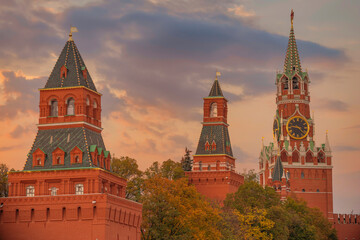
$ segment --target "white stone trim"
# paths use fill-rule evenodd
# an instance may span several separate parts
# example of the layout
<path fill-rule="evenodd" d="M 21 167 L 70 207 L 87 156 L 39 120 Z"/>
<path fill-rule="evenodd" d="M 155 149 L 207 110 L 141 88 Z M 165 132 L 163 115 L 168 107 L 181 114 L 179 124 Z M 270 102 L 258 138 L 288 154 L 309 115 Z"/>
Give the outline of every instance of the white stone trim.
<path fill-rule="evenodd" d="M 56 126 L 69 125 L 84 124 L 94 128 L 101 131 L 104 129 L 102 128 L 101 128 L 87 122 L 81 121 L 77 122 L 73 122 L 57 123 L 41 124 L 37 124 L 38 127 L 41 127 Z"/>

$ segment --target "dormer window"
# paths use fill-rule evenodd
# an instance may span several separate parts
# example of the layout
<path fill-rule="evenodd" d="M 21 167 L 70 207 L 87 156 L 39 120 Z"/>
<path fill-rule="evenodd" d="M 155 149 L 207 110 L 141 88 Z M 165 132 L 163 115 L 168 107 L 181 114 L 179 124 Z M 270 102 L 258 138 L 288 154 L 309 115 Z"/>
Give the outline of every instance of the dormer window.
<path fill-rule="evenodd" d="M 57 117 L 58 115 L 58 101 L 54 99 L 55 100 L 51 100 L 50 105 L 50 116 Z"/>
<path fill-rule="evenodd" d="M 35 190 L 34 186 L 30 185 L 32 186 L 27 186 L 26 189 L 26 196 L 29 197 L 33 197 L 35 194 Z"/>
<path fill-rule="evenodd" d="M 217 103 L 213 102 L 215 103 L 211 103 L 210 110 L 210 117 L 216 117 L 218 116 L 217 111 Z"/>
<path fill-rule="evenodd" d="M 211 147 L 212 147 L 212 151 L 216 151 L 216 144 L 214 140 L 213 141 Z"/>
<path fill-rule="evenodd" d="M 75 115 L 75 100 L 73 98 L 69 98 L 67 101 L 67 113 L 65 114 L 70 115 Z"/>
<path fill-rule="evenodd" d="M 57 147 L 52 153 L 52 157 L 53 165 L 62 165 L 64 164 L 65 152 L 61 147 Z"/>
<path fill-rule="evenodd" d="M 210 149 L 210 145 L 208 141 L 206 141 L 205 146 L 205 151 L 209 151 Z"/>
<path fill-rule="evenodd" d="M 44 166 L 46 154 L 39 148 L 37 148 L 32 154 L 33 164 L 32 162 L 33 167 L 40 166 Z"/>

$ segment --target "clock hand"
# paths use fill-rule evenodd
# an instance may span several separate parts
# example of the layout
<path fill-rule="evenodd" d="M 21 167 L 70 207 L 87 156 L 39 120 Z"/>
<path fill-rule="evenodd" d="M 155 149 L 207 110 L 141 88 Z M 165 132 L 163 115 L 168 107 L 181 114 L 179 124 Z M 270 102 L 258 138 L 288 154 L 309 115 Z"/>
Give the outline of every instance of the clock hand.
<path fill-rule="evenodd" d="M 298 126 L 292 126 L 298 129 L 304 134 L 306 133 Z"/>

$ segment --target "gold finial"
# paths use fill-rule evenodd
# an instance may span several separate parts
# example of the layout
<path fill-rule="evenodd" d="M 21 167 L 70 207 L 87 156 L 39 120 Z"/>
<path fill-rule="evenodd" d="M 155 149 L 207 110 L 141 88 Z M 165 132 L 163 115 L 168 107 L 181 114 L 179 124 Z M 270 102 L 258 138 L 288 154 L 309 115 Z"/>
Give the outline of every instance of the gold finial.
<path fill-rule="evenodd" d="M 72 33 L 74 32 L 78 32 L 78 29 L 75 27 L 71 26 L 70 29 L 69 37 L 68 41 L 73 41 L 72 37 Z"/>
<path fill-rule="evenodd" d="M 215 80 L 218 80 L 218 77 L 222 76 L 221 75 L 221 74 L 217 69 L 216 71 L 216 75 Z"/>
<path fill-rule="evenodd" d="M 294 13 L 293 9 L 291 9 L 291 27 L 293 30 L 293 25 Z"/>

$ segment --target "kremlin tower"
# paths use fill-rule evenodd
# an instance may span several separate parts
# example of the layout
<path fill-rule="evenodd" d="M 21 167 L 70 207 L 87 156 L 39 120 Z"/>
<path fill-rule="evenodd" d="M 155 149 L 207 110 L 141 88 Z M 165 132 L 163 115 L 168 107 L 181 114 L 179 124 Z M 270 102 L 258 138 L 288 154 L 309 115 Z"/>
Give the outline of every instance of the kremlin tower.
<path fill-rule="evenodd" d="M 303 71 L 301 67 L 300 60 L 294 33 L 293 22 L 294 14 L 292 10 L 291 17 L 291 28 L 285 60 L 283 72 L 276 74 L 276 90 L 277 88 L 276 101 L 277 107 L 273 125 L 273 129 L 274 141 L 268 147 L 263 145 L 260 154 L 259 162 L 260 172 L 260 184 L 274 187 L 281 195 L 283 200 L 291 192 L 300 198 L 306 200 L 309 206 L 319 208 L 329 220 L 333 219 L 332 161 L 331 150 L 327 134 L 324 144 L 316 145 L 314 138 L 315 132 L 315 118 L 310 116 L 310 95 L 309 91 L 310 79 L 307 71 Z"/>
<path fill-rule="evenodd" d="M 236 192 L 238 188 L 244 181 L 244 177 L 235 172 L 235 159 L 233 156 L 228 129 L 227 116 L 227 100 L 223 95 L 218 78 L 220 74 L 218 71 L 208 97 L 204 98 L 202 129 L 197 148 L 193 161 L 193 169 L 185 174 L 189 177 L 189 182 L 194 185 L 200 193 L 212 200 L 222 203 L 228 193 L 232 193 Z"/>
<path fill-rule="evenodd" d="M 140 239 L 140 227 L 142 215 L 142 205 L 138 203 L 125 199 L 126 180 L 115 175 L 111 170 L 111 154 L 106 148 L 101 133 L 101 95 L 97 90 L 70 32 L 69 38 L 64 47 L 44 87 L 40 89 L 39 120 L 38 131 L 27 158 L 23 171 L 9 172 L 9 197 L 1 199 L 0 222 L 0 236 L 5 236 L 9 239 L 76 239 Z M 72 32 L 78 29 L 72 27 Z"/>

